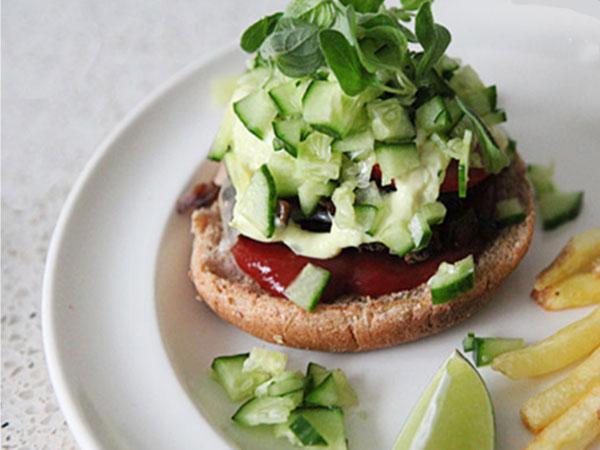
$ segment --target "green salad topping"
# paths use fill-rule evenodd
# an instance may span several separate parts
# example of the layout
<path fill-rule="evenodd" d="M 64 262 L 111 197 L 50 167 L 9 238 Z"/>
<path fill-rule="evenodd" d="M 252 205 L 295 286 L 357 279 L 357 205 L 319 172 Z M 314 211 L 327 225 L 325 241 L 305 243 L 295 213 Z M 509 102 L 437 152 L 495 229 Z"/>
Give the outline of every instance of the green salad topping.
<path fill-rule="evenodd" d="M 506 120 L 506 114 L 498 108 L 496 86 L 485 86 L 473 68 L 445 54 L 451 40 L 450 31 L 433 20 L 431 1 L 405 0 L 397 8 L 386 8 L 381 0 L 292 0 L 284 11 L 260 19 L 242 34 L 241 48 L 252 55 L 247 72 L 240 77 L 209 157 L 224 161 L 236 195 L 231 225 L 245 235 L 261 241 L 282 241 L 299 254 L 320 258 L 331 258 L 344 248 L 379 242 L 398 255 L 427 247 L 432 223 L 423 219 L 425 211 L 437 203 L 446 170 L 452 159 L 458 164 L 457 196 L 466 197 L 471 168 L 482 168 L 495 175 L 509 165 L 515 145 L 497 125 Z"/>

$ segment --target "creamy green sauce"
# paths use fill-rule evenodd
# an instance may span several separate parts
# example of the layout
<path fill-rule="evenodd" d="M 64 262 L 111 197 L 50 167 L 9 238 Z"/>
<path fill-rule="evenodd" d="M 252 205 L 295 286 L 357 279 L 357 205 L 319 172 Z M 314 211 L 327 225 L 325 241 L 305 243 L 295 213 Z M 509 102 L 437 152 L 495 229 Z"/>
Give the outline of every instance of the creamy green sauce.
<path fill-rule="evenodd" d="M 272 238 L 267 238 L 259 231 L 234 208 L 233 219 L 230 225 L 246 236 L 262 242 L 283 242 L 298 254 L 322 259 L 334 257 L 343 249 L 349 247 L 357 247 L 362 244 L 378 242 L 382 231 L 399 223 L 407 223 L 420 207 L 437 200 L 449 158 L 431 142 L 417 144 L 420 155 L 420 166 L 395 180 L 396 191 L 384 195 L 378 231 L 372 236 L 362 231 L 352 217 L 345 217 L 343 221 L 334 219 L 330 232 L 319 233 L 302 230 L 298 225 L 290 221 L 287 226 L 278 226 Z M 291 168 L 295 163 L 295 159 L 283 151 L 275 152 L 272 144 L 273 136 L 272 132 L 262 140 L 253 135 L 235 115 L 233 115 L 232 148 L 225 158 L 225 163 L 232 183 L 236 190 L 236 200 L 240 199 L 249 184 L 252 173 L 264 164 L 289 164 Z M 268 79 L 268 71 L 253 71 L 241 78 L 231 101 L 242 98 L 257 87 L 276 82 Z M 293 184 L 302 182 L 302 174 L 296 173 L 295 179 L 281 181 Z M 336 190 L 348 188 L 342 184 Z M 335 202 L 336 194 L 334 190 L 333 197 Z"/>

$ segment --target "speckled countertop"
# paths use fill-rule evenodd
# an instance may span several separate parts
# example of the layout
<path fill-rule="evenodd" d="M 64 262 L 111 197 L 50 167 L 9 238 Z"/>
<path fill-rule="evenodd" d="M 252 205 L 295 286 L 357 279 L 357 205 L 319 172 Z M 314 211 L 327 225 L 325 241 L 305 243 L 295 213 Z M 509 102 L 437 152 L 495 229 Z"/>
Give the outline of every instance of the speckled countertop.
<path fill-rule="evenodd" d="M 245 24 L 278 7 L 282 2 L 275 0 L 247 1 L 221 0 L 217 3 L 209 0 L 21 0 L 2 2 L 2 344 L 2 388 L 1 437 L 3 449 L 69 449 L 77 447 L 58 407 L 48 377 L 43 353 L 40 319 L 41 289 L 46 252 L 60 209 L 73 183 L 98 144 L 134 106 L 158 86 L 184 66 L 234 41 Z"/>

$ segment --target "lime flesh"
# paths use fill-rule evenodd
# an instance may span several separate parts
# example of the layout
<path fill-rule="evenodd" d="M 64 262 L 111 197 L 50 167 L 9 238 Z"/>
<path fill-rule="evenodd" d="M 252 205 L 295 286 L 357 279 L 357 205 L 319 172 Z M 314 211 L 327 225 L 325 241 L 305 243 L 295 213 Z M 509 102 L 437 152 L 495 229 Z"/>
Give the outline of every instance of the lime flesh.
<path fill-rule="evenodd" d="M 495 430 L 493 406 L 487 389 L 478 372 L 459 352 L 455 351 L 438 371 L 412 411 L 395 444 L 394 450 L 494 450 Z"/>

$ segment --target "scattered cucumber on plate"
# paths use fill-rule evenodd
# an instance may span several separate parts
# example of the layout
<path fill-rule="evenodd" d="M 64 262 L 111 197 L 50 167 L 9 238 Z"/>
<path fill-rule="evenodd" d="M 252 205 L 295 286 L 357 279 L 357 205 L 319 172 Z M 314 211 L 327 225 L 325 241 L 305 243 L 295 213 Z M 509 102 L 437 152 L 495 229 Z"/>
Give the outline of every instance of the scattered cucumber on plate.
<path fill-rule="evenodd" d="M 212 366 L 214 378 L 224 389 L 232 400 L 237 401 L 247 400 L 233 413 L 232 421 L 241 427 L 270 426 L 276 438 L 286 438 L 293 444 L 303 448 L 329 450 L 347 450 L 343 408 L 358 404 L 357 396 L 343 371 L 339 369 L 330 370 L 318 364 L 310 362 L 307 367 L 305 376 L 299 372 L 286 370 L 287 355 L 280 352 L 255 347 L 250 353 L 219 357 L 214 359 Z"/>
<path fill-rule="evenodd" d="M 540 165 L 529 165 L 527 168 L 527 175 L 534 188 L 542 222 L 543 230 L 552 230 L 578 217 L 582 208 L 584 191 L 566 192 L 560 191 L 555 184 L 553 179 L 554 173 L 554 165 L 550 164 L 546 166 Z"/>
<path fill-rule="evenodd" d="M 473 360 L 477 367 L 488 365 L 492 362 L 495 357 L 501 354 L 524 347 L 524 340 L 520 338 L 479 337 L 471 332 L 463 339 L 463 350 L 466 352 L 472 352 Z"/>

